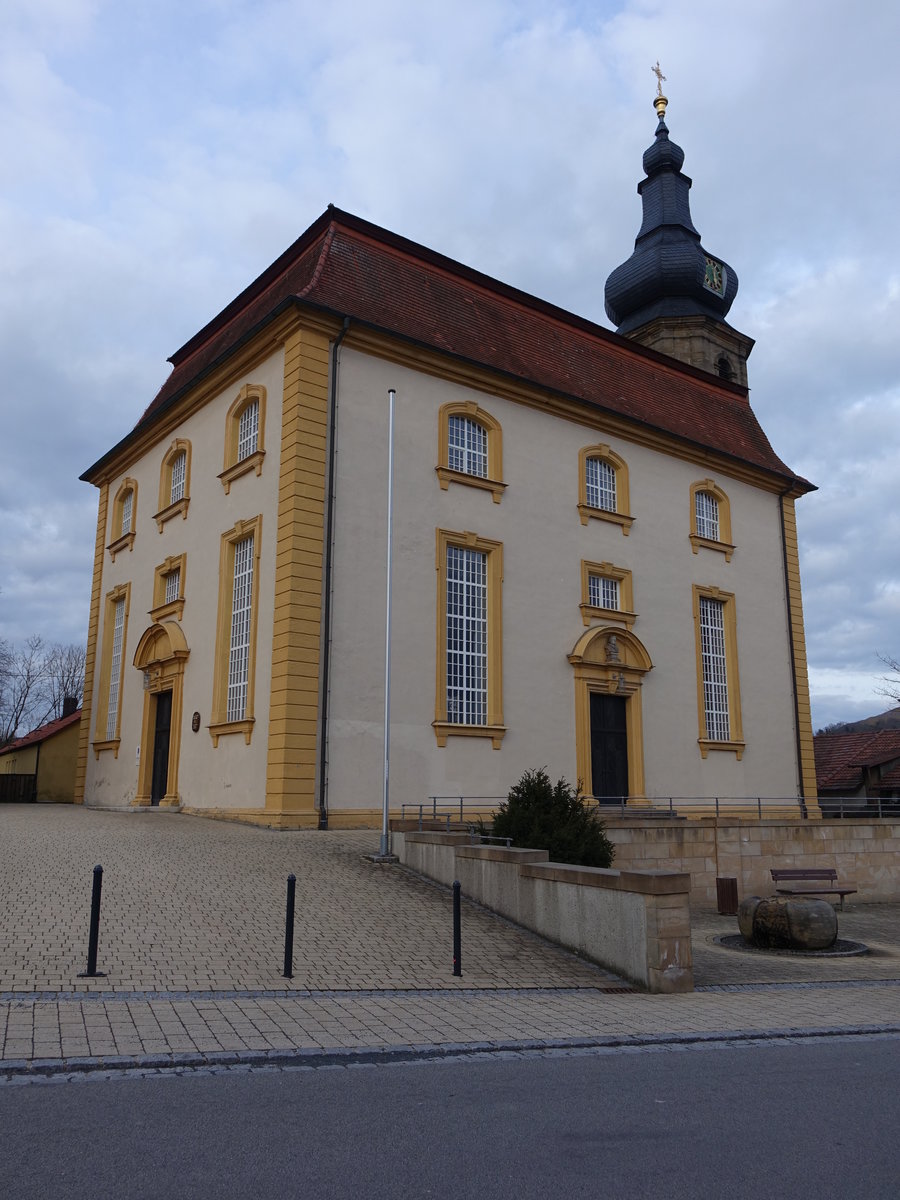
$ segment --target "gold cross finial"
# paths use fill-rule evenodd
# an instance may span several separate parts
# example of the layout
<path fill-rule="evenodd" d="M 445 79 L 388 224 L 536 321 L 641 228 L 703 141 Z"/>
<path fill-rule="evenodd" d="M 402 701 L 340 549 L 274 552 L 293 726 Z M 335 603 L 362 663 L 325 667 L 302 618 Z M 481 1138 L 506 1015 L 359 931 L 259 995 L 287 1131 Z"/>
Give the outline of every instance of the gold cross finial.
<path fill-rule="evenodd" d="M 653 104 L 658 116 L 659 120 L 663 122 L 666 107 L 668 102 L 662 91 L 662 83 L 667 77 L 663 75 L 660 66 L 658 59 L 656 65 L 650 69 L 657 77 L 657 93 L 653 100 Z"/>

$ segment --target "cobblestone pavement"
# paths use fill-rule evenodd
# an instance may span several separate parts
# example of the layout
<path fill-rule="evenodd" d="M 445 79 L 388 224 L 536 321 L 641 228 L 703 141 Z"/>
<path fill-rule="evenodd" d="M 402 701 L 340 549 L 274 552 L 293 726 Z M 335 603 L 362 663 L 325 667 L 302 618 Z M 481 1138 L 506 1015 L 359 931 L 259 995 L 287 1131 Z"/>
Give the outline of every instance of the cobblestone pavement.
<path fill-rule="evenodd" d="M 0 1079 L 83 1069 L 187 1065 L 369 1050 L 397 1053 L 411 1046 L 447 1052 L 482 1045 L 564 1044 L 639 1037 L 689 1037 L 738 1031 L 900 1029 L 900 905 L 854 906 L 839 917 L 841 936 L 867 941 L 877 952 L 872 958 L 802 961 L 724 950 L 712 939 L 737 928 L 733 918 L 693 914 L 697 993 L 670 997 L 630 993 L 620 979 L 467 902 L 463 911 L 463 978 L 452 977 L 449 892 L 401 868 L 373 865 L 362 856 L 378 848 L 376 831 L 283 833 L 166 813 L 118 814 L 58 806 L 0 806 Z M 106 977 L 84 980 L 92 867 L 104 865 L 99 967 Z M 294 980 L 281 977 L 285 880 L 291 870 L 298 876 Z"/>

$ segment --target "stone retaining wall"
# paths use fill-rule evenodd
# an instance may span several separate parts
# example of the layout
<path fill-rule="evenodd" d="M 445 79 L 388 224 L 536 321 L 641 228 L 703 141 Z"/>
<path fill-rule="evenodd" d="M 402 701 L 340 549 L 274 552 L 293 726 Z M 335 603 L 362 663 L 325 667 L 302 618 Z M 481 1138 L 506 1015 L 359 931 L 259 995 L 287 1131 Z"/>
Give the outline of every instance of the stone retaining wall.
<path fill-rule="evenodd" d="M 615 865 L 622 870 L 639 868 L 667 872 L 685 872 L 691 876 L 691 903 L 701 908 L 716 906 L 716 876 L 737 878 L 740 899 L 750 894 L 769 895 L 774 893 L 770 872 L 771 867 L 835 867 L 839 880 L 857 884 L 857 902 L 900 901 L 900 819 L 875 819 L 811 820 L 794 819 L 758 820 L 720 817 L 686 821 L 658 819 L 648 820 L 611 818 L 606 821 L 607 835 L 616 847 Z"/>
<path fill-rule="evenodd" d="M 406 866 L 448 885 L 458 878 L 463 894 L 547 938 L 576 951 L 653 992 L 685 992 L 693 990 L 689 900 L 690 879 L 685 873 L 650 869 L 609 870 L 550 863 L 546 851 L 473 845 L 467 833 L 396 831 L 393 835 L 394 850 Z"/>

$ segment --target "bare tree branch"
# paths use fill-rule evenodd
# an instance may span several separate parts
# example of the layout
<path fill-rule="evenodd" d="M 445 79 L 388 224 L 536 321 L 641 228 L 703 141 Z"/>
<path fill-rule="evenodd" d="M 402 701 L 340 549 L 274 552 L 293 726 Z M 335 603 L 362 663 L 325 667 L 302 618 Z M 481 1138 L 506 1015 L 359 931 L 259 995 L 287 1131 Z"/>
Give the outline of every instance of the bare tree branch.
<path fill-rule="evenodd" d="M 62 715 L 64 698 L 72 695 L 80 702 L 83 694 L 85 651 L 81 646 L 55 644 L 47 647 L 40 636 L 34 635 L 18 645 L 0 639 L 0 746 L 7 744 L 21 734 L 29 732 Z"/>
<path fill-rule="evenodd" d="M 876 689 L 878 693 L 900 703 L 900 661 L 879 652 L 878 656 L 880 660 L 892 674 L 888 676 L 881 676 L 881 682 L 886 686 Z"/>

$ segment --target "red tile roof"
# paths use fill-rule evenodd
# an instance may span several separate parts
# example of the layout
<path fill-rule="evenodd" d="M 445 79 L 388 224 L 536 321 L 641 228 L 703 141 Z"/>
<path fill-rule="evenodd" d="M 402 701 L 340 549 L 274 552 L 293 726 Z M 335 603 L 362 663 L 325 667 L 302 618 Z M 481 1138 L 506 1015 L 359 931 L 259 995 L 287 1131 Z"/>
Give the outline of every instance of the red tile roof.
<path fill-rule="evenodd" d="M 53 720 L 26 735 L 11 742 L 0 751 L 0 755 L 6 754 L 46 740 L 65 729 L 79 722 L 81 715 L 81 708 L 65 717 Z"/>
<path fill-rule="evenodd" d="M 900 759 L 900 729 L 889 729 L 870 732 L 820 734 L 813 738 L 818 786 L 820 790 L 855 789 L 862 785 L 864 769 Z M 882 786 L 889 781 L 886 774 L 882 779 Z M 892 768 L 890 775 L 896 775 L 898 768 Z"/>
<path fill-rule="evenodd" d="M 133 432 L 81 477 L 89 479 L 111 457 L 267 321 L 290 305 L 308 306 L 470 362 L 725 455 L 775 475 L 801 492 L 813 487 L 791 471 L 774 452 L 751 409 L 745 390 L 644 348 L 601 327 L 511 287 L 350 214 L 329 207 L 289 249 L 171 358 L 173 370 Z"/>

